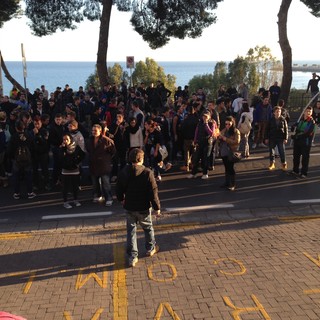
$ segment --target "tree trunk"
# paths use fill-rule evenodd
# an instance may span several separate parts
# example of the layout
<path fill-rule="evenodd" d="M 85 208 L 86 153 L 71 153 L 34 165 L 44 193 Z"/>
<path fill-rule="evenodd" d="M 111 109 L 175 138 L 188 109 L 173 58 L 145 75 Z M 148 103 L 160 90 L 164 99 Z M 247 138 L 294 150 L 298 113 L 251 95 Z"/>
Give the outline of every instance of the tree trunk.
<path fill-rule="evenodd" d="M 97 64 L 96 62 L 97 72 L 101 89 L 107 82 L 108 75 L 107 64 L 107 58 L 108 42 L 110 22 L 110 19 L 112 7 L 112 0 L 103 0 L 102 3 L 103 7 L 100 22 L 100 27 L 99 38 L 97 58 Z"/>
<path fill-rule="evenodd" d="M 292 0 L 282 0 L 282 1 L 278 15 L 278 22 L 279 42 L 283 57 L 283 73 L 281 87 L 281 94 L 280 98 L 281 98 L 287 103 L 289 97 L 292 81 L 292 50 L 288 40 L 287 31 L 287 23 L 288 11 L 291 4 Z"/>
<path fill-rule="evenodd" d="M 5 75 L 5 76 L 12 85 L 13 85 L 19 90 L 24 92 L 25 90 L 25 88 L 18 83 L 11 75 L 8 70 L 3 59 L 3 56 L 0 54 L 1 59 L 0 60 L 1 67 Z M 0 71 L 1 73 L 1 69 Z"/>

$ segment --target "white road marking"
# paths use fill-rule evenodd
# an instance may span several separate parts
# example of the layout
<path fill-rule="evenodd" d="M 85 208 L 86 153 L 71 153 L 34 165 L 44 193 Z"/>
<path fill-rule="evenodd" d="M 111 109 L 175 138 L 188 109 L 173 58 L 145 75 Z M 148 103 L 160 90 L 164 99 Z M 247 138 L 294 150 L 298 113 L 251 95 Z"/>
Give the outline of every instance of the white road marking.
<path fill-rule="evenodd" d="M 165 210 L 170 212 L 175 211 L 183 211 L 181 212 L 190 211 L 196 211 L 212 209 L 231 208 L 235 207 L 234 206 L 233 204 L 216 204 L 214 205 L 207 205 L 195 206 L 181 207 L 165 208 Z"/>
<path fill-rule="evenodd" d="M 320 203 L 320 199 L 307 199 L 303 200 L 290 200 L 289 202 L 294 204 L 298 204 L 309 203 L 307 204 L 314 203 Z"/>
<path fill-rule="evenodd" d="M 108 211 L 109 212 L 100 212 L 82 213 L 75 213 L 56 215 L 52 215 L 42 216 L 42 220 L 60 219 L 71 218 L 87 217 L 89 218 L 99 216 L 107 216 L 112 215 L 112 212 Z"/>

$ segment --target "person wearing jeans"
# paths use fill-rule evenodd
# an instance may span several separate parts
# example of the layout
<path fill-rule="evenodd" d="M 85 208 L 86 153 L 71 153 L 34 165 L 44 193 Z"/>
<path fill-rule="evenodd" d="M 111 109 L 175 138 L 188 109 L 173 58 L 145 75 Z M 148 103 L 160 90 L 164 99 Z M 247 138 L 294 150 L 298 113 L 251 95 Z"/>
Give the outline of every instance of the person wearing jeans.
<path fill-rule="evenodd" d="M 269 121 L 267 127 L 266 134 L 267 138 L 266 141 L 269 145 L 270 161 L 269 170 L 275 169 L 275 149 L 277 146 L 282 165 L 282 169 L 284 172 L 287 168 L 286 156 L 285 151 L 285 145 L 288 140 L 288 128 L 287 123 L 285 119 L 281 114 L 281 107 L 275 106 L 273 112 L 273 117 Z"/>
<path fill-rule="evenodd" d="M 160 202 L 158 194 L 158 187 L 153 173 L 151 169 L 147 168 L 143 165 L 144 157 L 144 151 L 138 148 L 131 150 L 128 157 L 129 164 L 124 167 L 119 174 L 116 186 L 116 194 L 117 198 L 122 204 L 127 213 L 127 247 L 128 263 L 130 267 L 134 267 L 138 261 L 138 255 L 137 236 L 136 232 L 138 223 L 143 228 L 145 236 L 145 242 L 146 256 L 152 256 L 160 249 L 156 244 L 151 212 L 152 208 L 156 211 L 157 215 L 160 215 Z"/>

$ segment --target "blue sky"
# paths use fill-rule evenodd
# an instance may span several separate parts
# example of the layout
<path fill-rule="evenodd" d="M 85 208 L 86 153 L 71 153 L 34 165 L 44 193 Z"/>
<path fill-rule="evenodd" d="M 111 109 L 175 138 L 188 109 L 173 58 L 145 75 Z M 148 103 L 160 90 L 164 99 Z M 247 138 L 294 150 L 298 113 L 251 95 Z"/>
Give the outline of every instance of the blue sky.
<path fill-rule="evenodd" d="M 281 0 L 224 0 L 219 6 L 216 12 L 218 19 L 217 23 L 204 30 L 202 37 L 197 39 L 173 40 L 163 48 L 155 50 L 151 50 L 138 34 L 134 31 L 129 21 L 130 14 L 117 12 L 114 8 L 112 13 L 109 40 L 108 61 L 125 61 L 126 56 L 135 56 L 135 61 L 144 60 L 147 56 L 157 61 L 223 61 L 234 60 L 238 55 L 244 56 L 251 47 L 267 45 L 275 57 L 282 59 L 280 48 L 278 42 L 277 17 Z M 95 61 L 96 57 L 99 31 L 99 22 L 86 22 L 81 24 L 78 29 L 73 31 L 59 32 L 54 35 L 40 38 L 33 36 L 25 18 L 10 20 L 0 31 L 0 48 L 4 59 L 8 61 L 17 61 L 21 59 L 21 43 L 24 43 L 27 61 Z M 293 53 L 293 60 L 320 60 L 320 41 L 316 38 L 320 28 L 320 18 L 314 18 L 300 0 L 293 0 L 289 11 L 288 24 L 288 34 Z"/>

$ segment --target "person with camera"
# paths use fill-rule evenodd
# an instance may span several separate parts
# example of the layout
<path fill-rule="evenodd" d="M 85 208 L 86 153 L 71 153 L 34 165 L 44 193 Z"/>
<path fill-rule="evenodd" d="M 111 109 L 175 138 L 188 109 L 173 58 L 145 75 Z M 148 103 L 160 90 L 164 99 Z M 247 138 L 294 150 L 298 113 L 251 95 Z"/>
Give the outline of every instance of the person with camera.
<path fill-rule="evenodd" d="M 307 177 L 309 162 L 310 154 L 312 143 L 316 128 L 314 118 L 313 120 L 312 113 L 313 111 L 311 106 L 308 106 L 304 111 L 303 115 L 300 120 L 291 127 L 291 131 L 295 133 L 291 136 L 294 142 L 293 147 L 293 169 L 290 173 L 301 178 L 305 178 Z M 300 176 L 299 173 L 300 160 L 302 167 L 301 166 Z"/>

